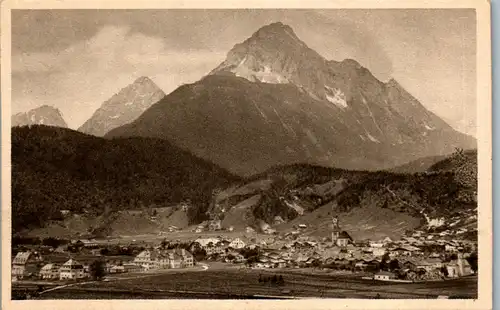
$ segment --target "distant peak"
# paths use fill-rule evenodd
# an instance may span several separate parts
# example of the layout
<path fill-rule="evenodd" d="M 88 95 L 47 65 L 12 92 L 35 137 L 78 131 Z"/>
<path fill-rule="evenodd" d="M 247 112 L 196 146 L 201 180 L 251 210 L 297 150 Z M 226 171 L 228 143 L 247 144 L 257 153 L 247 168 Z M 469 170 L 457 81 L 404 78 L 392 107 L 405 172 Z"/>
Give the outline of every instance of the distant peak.
<path fill-rule="evenodd" d="M 145 76 L 142 76 L 138 78 L 133 82 L 136 83 L 151 83 L 155 84 L 154 83 L 149 77 Z"/>
<path fill-rule="evenodd" d="M 276 22 L 269 24 L 262 27 L 258 30 L 256 32 L 253 36 L 259 36 L 263 35 L 268 36 L 283 35 L 281 34 L 289 35 L 295 38 L 297 38 L 296 34 L 290 26 L 285 24 L 281 22 Z"/>
<path fill-rule="evenodd" d="M 43 106 L 40 106 L 36 109 L 47 109 L 54 110 L 58 110 L 58 109 L 52 106 L 48 105 L 41 105 Z"/>

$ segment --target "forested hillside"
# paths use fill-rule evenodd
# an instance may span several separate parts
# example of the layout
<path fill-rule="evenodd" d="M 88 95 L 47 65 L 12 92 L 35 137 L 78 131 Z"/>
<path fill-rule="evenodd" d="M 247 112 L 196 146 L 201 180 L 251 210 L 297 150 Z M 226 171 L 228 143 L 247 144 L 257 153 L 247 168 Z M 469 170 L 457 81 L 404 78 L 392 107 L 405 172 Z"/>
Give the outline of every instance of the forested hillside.
<path fill-rule="evenodd" d="M 38 125 L 12 128 L 12 214 L 14 231 L 21 228 L 43 226 L 47 221 L 61 218 L 60 210 L 70 210 L 75 212 L 99 215 L 106 211 L 167 206 L 190 198 L 193 208 L 189 209 L 190 220 L 195 222 L 203 219 L 214 188 L 225 186 L 240 179 L 222 169 L 172 145 L 166 140 L 142 138 L 113 139 L 109 140 L 88 135 L 68 129 Z"/>

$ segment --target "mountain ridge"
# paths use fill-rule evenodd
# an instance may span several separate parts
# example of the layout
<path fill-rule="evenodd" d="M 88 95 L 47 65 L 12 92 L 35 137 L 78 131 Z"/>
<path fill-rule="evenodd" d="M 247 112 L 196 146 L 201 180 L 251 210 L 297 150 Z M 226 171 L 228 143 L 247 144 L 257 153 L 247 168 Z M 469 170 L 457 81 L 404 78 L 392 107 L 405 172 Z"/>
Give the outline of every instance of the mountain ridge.
<path fill-rule="evenodd" d="M 60 110 L 54 107 L 47 105 L 43 105 L 36 108 L 30 110 L 26 112 L 22 112 L 12 115 L 11 120 L 11 127 L 30 125 L 35 125 L 40 124 L 51 125 L 63 128 L 68 128 L 66 121 L 64 119 Z"/>
<path fill-rule="evenodd" d="M 125 87 L 120 90 L 101 105 L 85 123 L 78 128 L 79 131 L 97 136 L 103 136 L 112 129 L 129 123 L 133 121 L 148 108 L 159 101 L 165 94 L 148 76 L 141 76 Z"/>
<path fill-rule="evenodd" d="M 263 171 L 275 165 L 304 162 L 349 169 L 365 169 L 376 170 L 390 168 L 424 156 L 451 154 L 456 147 L 468 149 L 477 147 L 474 138 L 457 132 L 423 105 L 393 79 L 383 84 L 355 60 L 347 59 L 340 62 L 325 59 L 299 39 L 290 27 L 281 23 L 273 23 L 258 30 L 250 37 L 232 48 L 223 62 L 199 81 L 181 86 L 147 110 L 132 123 L 111 130 L 106 137 L 131 136 L 148 136 L 167 139 L 220 166 L 244 177 Z"/>

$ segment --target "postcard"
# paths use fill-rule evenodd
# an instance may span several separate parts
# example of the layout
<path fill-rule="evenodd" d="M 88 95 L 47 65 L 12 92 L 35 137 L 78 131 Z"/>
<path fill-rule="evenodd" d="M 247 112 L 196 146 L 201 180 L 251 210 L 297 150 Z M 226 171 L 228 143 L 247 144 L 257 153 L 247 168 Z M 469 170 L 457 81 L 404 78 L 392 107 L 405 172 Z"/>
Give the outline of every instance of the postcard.
<path fill-rule="evenodd" d="M 492 309 L 492 197 L 490 4 L 486 1 L 228 1 L 68 1 L 5 1 L 1 2 L 2 212 L 2 292 L 4 309 L 165 309 L 342 309 Z"/>

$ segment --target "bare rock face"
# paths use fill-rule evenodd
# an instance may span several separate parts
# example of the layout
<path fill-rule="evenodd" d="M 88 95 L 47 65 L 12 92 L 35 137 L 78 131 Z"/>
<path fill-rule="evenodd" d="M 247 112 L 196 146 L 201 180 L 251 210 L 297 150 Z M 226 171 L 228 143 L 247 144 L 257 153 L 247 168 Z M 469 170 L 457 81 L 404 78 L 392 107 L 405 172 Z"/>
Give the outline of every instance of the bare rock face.
<path fill-rule="evenodd" d="M 183 85 L 146 111 L 133 122 L 110 131 L 108 136 L 141 136 L 166 138 L 199 156 L 241 175 L 258 173 L 273 166 L 297 163 L 317 164 L 342 168 L 375 170 L 397 166 L 421 157 L 448 154 L 458 147 L 468 149 L 477 147 L 475 139 L 456 131 L 425 107 L 393 79 L 385 83 L 372 76 L 371 72 L 354 60 L 348 59 L 339 62 L 325 59 L 299 39 L 290 27 L 281 23 L 274 23 L 263 27 L 242 43 L 235 45 L 229 52 L 225 61 L 196 83 Z"/>
<path fill-rule="evenodd" d="M 131 84 L 124 88 L 105 102 L 102 105 L 78 130 L 82 132 L 98 136 L 103 136 L 108 132 L 113 129 L 131 122 L 141 115 L 144 111 L 163 98 L 165 94 L 152 80 L 147 77 L 140 77 Z"/>
<path fill-rule="evenodd" d="M 17 113 L 11 117 L 11 127 L 19 126 L 40 124 L 41 125 L 54 126 L 58 127 L 67 128 L 67 125 L 64 119 L 63 120 L 62 114 L 58 109 L 47 105 L 44 105 L 37 108 L 31 110 L 27 112 Z"/>

